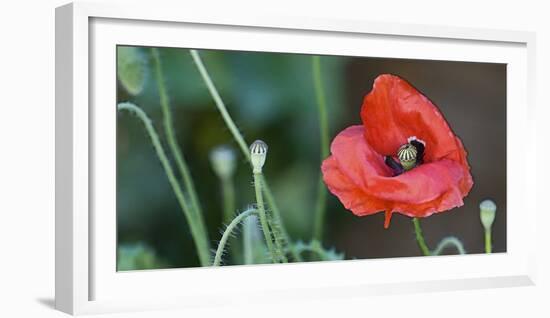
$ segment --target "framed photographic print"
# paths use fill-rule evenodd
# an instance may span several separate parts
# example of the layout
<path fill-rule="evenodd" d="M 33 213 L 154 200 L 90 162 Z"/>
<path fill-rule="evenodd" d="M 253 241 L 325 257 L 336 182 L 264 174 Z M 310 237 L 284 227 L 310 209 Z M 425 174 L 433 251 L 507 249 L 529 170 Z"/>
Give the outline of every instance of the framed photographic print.
<path fill-rule="evenodd" d="M 483 30 L 358 21 L 300 20 L 287 17 L 214 16 L 167 7 L 151 9 L 141 5 L 121 10 L 115 5 L 77 3 L 56 10 L 56 308 L 73 314 L 222 304 L 331 297 L 515 286 L 533 284 L 534 253 L 527 243 L 535 236 L 535 174 L 535 106 L 532 100 L 534 34 L 526 32 Z"/>

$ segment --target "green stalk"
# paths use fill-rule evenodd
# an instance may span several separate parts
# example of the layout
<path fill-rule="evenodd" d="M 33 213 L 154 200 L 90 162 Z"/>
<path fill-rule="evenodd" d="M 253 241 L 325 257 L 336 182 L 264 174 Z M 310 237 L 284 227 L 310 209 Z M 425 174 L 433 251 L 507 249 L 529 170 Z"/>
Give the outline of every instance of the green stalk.
<path fill-rule="evenodd" d="M 320 157 L 321 162 L 329 156 L 329 134 L 327 110 L 326 99 L 322 80 L 320 56 L 312 56 L 312 70 L 313 80 L 319 116 L 320 140 L 320 144 L 321 148 Z M 322 240 L 325 219 L 327 190 L 321 175 L 318 182 L 318 189 L 313 238 L 317 240 Z"/>
<path fill-rule="evenodd" d="M 225 246 L 233 231 L 240 223 L 250 216 L 258 213 L 257 209 L 250 209 L 244 212 L 243 212 L 235 217 L 229 224 L 225 230 L 219 243 L 217 249 L 214 260 L 213 266 L 220 266 L 222 257 L 225 249 Z"/>
<path fill-rule="evenodd" d="M 206 69 L 198 52 L 198 51 L 191 49 L 190 53 L 213 99 L 228 128 L 229 129 L 247 160 L 250 161 L 250 156 L 248 146 L 244 139 L 240 133 L 235 123 L 231 118 L 223 101 L 220 95 Z"/>
<path fill-rule="evenodd" d="M 211 95 L 226 125 L 230 131 L 247 161 L 251 164 L 248 145 L 241 134 L 231 117 L 204 64 L 197 50 L 190 50 L 190 53 L 197 67 L 199 72 Z M 280 224 L 282 234 L 287 242 L 290 242 L 290 238 L 282 221 L 280 212 L 270 188 L 263 175 L 262 174 L 263 188 L 262 186 L 268 204 L 271 209 L 273 216 Z M 301 256 L 291 247 L 291 252 L 295 260 L 300 261 L 302 260 Z"/>
<path fill-rule="evenodd" d="M 417 218 L 413 218 L 413 222 L 415 231 L 416 237 L 417 242 L 423 254 L 423 255 L 427 256 L 431 255 L 430 251 L 428 247 L 425 242 L 422 232 L 419 219 Z"/>
<path fill-rule="evenodd" d="M 485 253 L 489 254 L 492 253 L 492 240 L 491 235 L 492 237 L 491 230 L 486 228 L 484 237 L 485 239 Z"/>
<path fill-rule="evenodd" d="M 198 226 L 200 231 L 207 235 L 206 229 L 204 223 L 203 214 L 189 169 L 185 161 L 177 141 L 173 125 L 173 121 L 167 91 L 164 84 L 164 80 L 159 52 L 157 48 L 152 48 L 151 50 L 154 62 L 156 79 L 159 93 L 161 108 L 163 113 L 165 134 L 167 138 L 168 144 L 175 159 L 178 168 L 182 176 L 186 188 L 190 196 L 192 210 L 198 220 Z M 205 254 L 201 256 L 201 263 L 205 263 L 210 264 L 210 253 L 206 258 Z M 206 244 L 209 251 L 209 243 L 207 239 Z"/>
<path fill-rule="evenodd" d="M 447 237 L 443 239 L 442 239 L 436 248 L 432 253 L 431 251 L 431 255 L 439 255 L 446 248 L 454 246 L 460 255 L 466 254 L 466 252 L 461 241 L 455 237 Z"/>
<path fill-rule="evenodd" d="M 230 223 L 234 215 L 236 209 L 235 196 L 235 190 L 232 178 L 226 178 L 222 179 L 221 178 L 222 196 L 224 211 L 224 223 Z"/>
<path fill-rule="evenodd" d="M 272 236 L 269 227 L 265 209 L 263 200 L 262 189 L 261 190 L 262 182 L 262 173 L 254 173 L 254 180 L 255 192 L 256 196 L 257 208 L 259 212 L 260 222 L 266 243 L 269 251 L 272 258 L 273 262 L 277 262 L 278 260 L 277 254 L 273 245 Z"/>
<path fill-rule="evenodd" d="M 147 115 L 142 109 L 135 105 L 130 103 L 119 103 L 117 106 L 118 110 L 125 110 L 135 114 L 142 121 L 155 149 L 157 155 L 164 169 L 174 193 L 187 221 L 198 252 L 199 258 L 202 266 L 206 266 L 210 265 L 210 250 L 206 233 L 203 231 L 202 220 L 196 217 L 186 200 L 182 190 L 176 178 L 173 170 L 161 143 L 157 133 L 154 128 L 151 121 Z"/>
<path fill-rule="evenodd" d="M 265 196 L 272 213 L 273 217 L 280 227 L 280 231 L 284 241 L 286 241 L 289 245 L 289 251 L 295 261 L 299 262 L 303 261 L 302 256 L 295 250 L 294 245 L 290 242 L 290 237 L 283 223 L 279 208 L 278 207 L 274 198 L 274 197 L 264 176 L 262 174 L 263 190 Z"/>
<path fill-rule="evenodd" d="M 236 208 L 235 189 L 232 177 L 219 179 L 221 180 L 222 193 L 223 209 L 223 220 L 224 224 L 229 224 L 232 220 L 235 214 Z M 241 256 L 241 252 L 240 245 L 236 244 L 236 239 L 232 237 L 229 247 L 232 259 L 235 260 L 239 260 Z"/>
<path fill-rule="evenodd" d="M 271 230 L 271 234 L 272 234 L 275 245 L 275 250 L 277 254 L 278 259 L 279 259 L 284 263 L 288 263 L 288 260 L 285 254 L 285 246 L 288 245 L 288 242 L 285 242 L 281 232 L 281 227 L 276 221 L 271 213 L 266 213 L 268 224 Z"/>

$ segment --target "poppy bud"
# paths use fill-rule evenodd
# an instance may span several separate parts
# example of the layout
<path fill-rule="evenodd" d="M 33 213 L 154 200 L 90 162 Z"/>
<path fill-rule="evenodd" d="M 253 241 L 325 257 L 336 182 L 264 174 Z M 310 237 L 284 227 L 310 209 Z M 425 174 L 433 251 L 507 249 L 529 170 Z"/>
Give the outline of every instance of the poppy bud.
<path fill-rule="evenodd" d="M 262 167 L 264 166 L 266 159 L 268 147 L 266 143 L 261 140 L 256 140 L 250 145 L 250 149 L 251 161 L 253 168 L 253 173 L 261 173 L 262 171 Z"/>
<path fill-rule="evenodd" d="M 481 222 L 483 225 L 486 231 L 490 231 L 495 218 L 496 210 L 496 205 L 492 200 L 488 199 L 483 201 L 480 204 L 480 216 Z"/>
<path fill-rule="evenodd" d="M 119 46 L 117 49 L 117 73 L 119 81 L 126 90 L 126 91 L 132 95 L 137 95 L 142 92 L 143 88 L 144 88 L 147 76 L 147 61 L 143 53 L 140 48 L 134 47 Z"/>
<path fill-rule="evenodd" d="M 230 147 L 225 145 L 214 147 L 214 149 L 210 152 L 210 161 L 213 169 L 217 176 L 221 179 L 227 179 L 233 176 L 236 166 L 236 158 L 234 150 Z"/>

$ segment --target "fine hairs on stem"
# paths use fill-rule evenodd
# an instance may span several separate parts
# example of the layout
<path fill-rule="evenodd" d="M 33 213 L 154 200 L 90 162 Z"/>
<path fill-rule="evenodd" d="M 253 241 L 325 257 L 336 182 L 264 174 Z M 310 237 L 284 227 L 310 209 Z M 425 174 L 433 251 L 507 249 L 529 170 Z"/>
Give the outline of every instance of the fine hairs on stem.
<path fill-rule="evenodd" d="M 151 51 L 154 63 L 156 80 L 160 98 L 160 102 L 164 120 L 164 126 L 165 132 L 169 146 L 174 157 L 178 168 L 182 176 L 185 186 L 190 196 L 192 209 L 198 224 L 199 230 L 205 237 L 207 234 L 204 224 L 203 215 L 193 181 L 190 174 L 189 169 L 185 161 L 181 150 L 177 142 L 173 126 L 173 121 L 167 92 L 165 87 L 161 61 L 159 52 L 157 48 L 151 48 Z M 210 264 L 210 253 L 207 253 L 210 249 L 208 238 L 205 242 L 201 243 L 205 245 L 199 250 L 199 256 L 201 259 L 201 265 Z"/>
<path fill-rule="evenodd" d="M 191 209 L 176 178 L 167 156 L 163 148 L 157 133 L 153 126 L 151 121 L 145 112 L 139 107 L 131 103 L 125 102 L 127 103 L 120 103 L 116 106 L 119 111 L 126 110 L 136 115 L 142 122 L 151 140 L 157 155 L 163 167 L 180 206 L 189 225 L 192 236 L 199 254 L 200 260 L 202 266 L 210 266 L 209 262 L 210 256 L 204 257 L 205 252 L 209 255 L 208 244 L 208 239 L 205 232 L 201 229 L 205 228 L 200 224 L 201 220 L 196 218 L 196 214 Z"/>
<path fill-rule="evenodd" d="M 255 188 L 256 202 L 263 234 L 269 251 L 273 262 L 278 262 L 277 253 L 273 244 L 271 233 L 268 222 L 266 212 L 264 205 L 262 191 L 261 186 L 262 182 L 261 173 L 254 173 L 254 184 Z"/>
<path fill-rule="evenodd" d="M 204 82 L 206 85 L 225 123 L 248 162 L 251 163 L 250 154 L 248 146 L 227 110 L 225 105 L 210 76 L 202 60 L 198 51 L 191 49 L 190 53 Z M 290 242 L 290 239 L 282 220 L 280 212 L 268 183 L 266 182 L 265 177 L 261 174 L 262 188 L 274 219 L 279 223 L 282 237 L 283 236 L 285 241 Z M 302 257 L 294 249 L 290 243 L 290 251 L 294 259 L 298 261 L 302 261 Z"/>
<path fill-rule="evenodd" d="M 254 186 L 256 198 L 256 203 L 260 219 L 260 222 L 266 243 L 271 256 L 274 263 L 280 261 L 278 256 L 284 253 L 276 251 L 272 238 L 272 233 L 270 229 L 262 193 L 262 169 L 266 161 L 268 148 L 267 144 L 259 139 L 250 145 L 250 156 L 253 169 Z"/>
<path fill-rule="evenodd" d="M 230 222 L 226 228 L 218 245 L 215 256 L 213 266 L 220 266 L 223 254 L 224 254 L 225 247 L 229 238 L 230 238 L 233 231 L 236 227 L 248 217 L 254 215 L 258 215 L 258 211 L 255 209 L 250 209 L 243 212 L 238 215 Z"/>
<path fill-rule="evenodd" d="M 312 56 L 312 70 L 313 80 L 316 98 L 319 117 L 320 141 L 321 150 L 320 155 L 321 162 L 329 156 L 329 138 L 328 123 L 326 99 L 323 87 L 321 68 L 321 60 L 320 56 Z M 318 183 L 318 188 L 313 238 L 317 240 L 322 240 L 324 222 L 326 211 L 326 204 L 327 190 L 322 178 L 320 175 Z"/>

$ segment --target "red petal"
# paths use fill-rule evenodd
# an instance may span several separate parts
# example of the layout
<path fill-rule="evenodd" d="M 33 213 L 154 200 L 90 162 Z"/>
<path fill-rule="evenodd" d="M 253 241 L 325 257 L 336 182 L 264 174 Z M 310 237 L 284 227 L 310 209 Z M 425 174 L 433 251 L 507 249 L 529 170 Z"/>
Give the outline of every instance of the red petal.
<path fill-rule="evenodd" d="M 384 163 L 383 156 L 375 152 L 373 148 L 365 141 L 363 126 L 352 126 L 341 132 L 334 140 L 331 146 L 332 156 L 325 160 L 322 165 L 323 177 L 330 191 L 339 198 L 345 207 L 357 215 L 366 215 L 386 211 L 386 225 L 389 225 L 392 211 L 411 216 L 422 217 L 463 205 L 462 198 L 468 193 L 473 184 L 468 168 L 460 161 L 454 161 L 447 159 L 424 164 L 397 177 L 391 177 L 391 171 Z"/>
<path fill-rule="evenodd" d="M 385 208 L 384 202 L 364 193 L 361 188 L 354 184 L 352 180 L 344 174 L 338 166 L 333 156 L 323 161 L 322 167 L 323 177 L 330 192 L 336 195 L 340 200 L 346 209 L 350 210 L 355 214 L 361 216 L 375 213 L 380 211 Z"/>
<path fill-rule="evenodd" d="M 462 155 L 460 151 L 462 147 L 458 145 L 457 139 L 441 113 L 434 104 L 403 79 L 396 76 L 386 74 L 377 77 L 370 93 L 365 96 L 361 111 L 361 116 L 365 129 L 365 137 L 368 143 L 377 152 L 384 155 L 394 155 L 397 149 L 406 142 L 409 137 L 414 136 L 426 142 L 426 151 L 424 159 L 428 162 L 447 158 L 453 160 L 461 160 Z"/>

